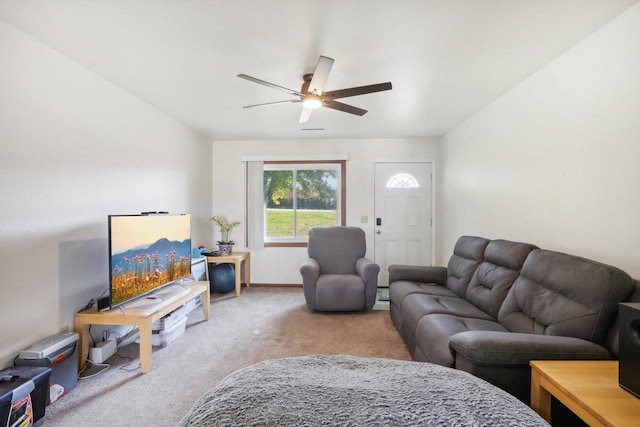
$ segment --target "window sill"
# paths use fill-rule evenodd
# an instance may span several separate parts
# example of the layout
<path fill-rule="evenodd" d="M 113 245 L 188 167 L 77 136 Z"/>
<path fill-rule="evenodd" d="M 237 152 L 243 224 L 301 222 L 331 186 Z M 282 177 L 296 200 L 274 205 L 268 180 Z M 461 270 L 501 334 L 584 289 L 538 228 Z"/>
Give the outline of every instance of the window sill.
<path fill-rule="evenodd" d="M 305 242 L 265 242 L 263 247 L 307 247 L 309 243 Z"/>

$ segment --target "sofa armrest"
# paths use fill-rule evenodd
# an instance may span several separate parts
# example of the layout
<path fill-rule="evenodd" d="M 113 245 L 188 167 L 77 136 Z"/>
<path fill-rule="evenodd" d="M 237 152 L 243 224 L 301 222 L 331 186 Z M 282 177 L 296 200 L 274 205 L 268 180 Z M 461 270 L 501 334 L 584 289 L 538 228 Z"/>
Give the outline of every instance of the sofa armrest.
<path fill-rule="evenodd" d="M 356 272 L 366 283 L 370 283 L 375 282 L 377 287 L 377 280 L 380 269 L 379 265 L 372 261 L 366 258 L 359 258 L 356 263 Z"/>
<path fill-rule="evenodd" d="M 379 265 L 372 261 L 364 257 L 357 260 L 356 265 L 356 272 L 363 280 L 365 288 L 365 309 L 370 309 L 375 304 L 377 291 L 378 277 L 380 269 Z"/>
<path fill-rule="evenodd" d="M 300 267 L 300 272 L 302 276 L 303 280 L 303 284 L 308 285 L 314 285 L 317 280 L 319 276 L 320 267 L 318 261 L 312 258 L 307 258 Z"/>
<path fill-rule="evenodd" d="M 475 365 L 480 366 L 507 366 L 528 365 L 531 360 L 607 360 L 612 358 L 611 353 L 605 348 L 592 342 L 578 338 L 570 337 L 491 331 L 465 331 L 452 336 L 449 341 L 449 348 L 455 354 L 459 354 Z"/>
<path fill-rule="evenodd" d="M 317 310 L 316 301 L 316 285 L 320 272 L 320 267 L 318 261 L 312 258 L 307 258 L 302 264 L 300 268 L 300 272 L 302 276 L 303 284 L 303 290 L 307 306 L 312 310 Z"/>
<path fill-rule="evenodd" d="M 389 283 L 401 280 L 429 283 L 433 283 L 444 286 L 447 278 L 447 267 L 418 266 L 403 265 L 392 265 L 388 267 L 389 275 Z"/>

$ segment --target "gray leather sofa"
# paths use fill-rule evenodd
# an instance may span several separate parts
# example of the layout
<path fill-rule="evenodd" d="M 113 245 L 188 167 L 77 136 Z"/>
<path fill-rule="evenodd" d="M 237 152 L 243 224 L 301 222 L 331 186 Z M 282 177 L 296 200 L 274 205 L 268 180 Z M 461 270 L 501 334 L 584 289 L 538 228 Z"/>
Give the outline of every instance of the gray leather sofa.
<path fill-rule="evenodd" d="M 640 284 L 620 269 L 575 256 L 541 249 L 531 244 L 469 236 L 463 236 L 457 242 L 447 267 L 390 266 L 390 313 L 393 322 L 414 359 L 464 370 L 488 381 L 528 403 L 530 395 L 530 360 L 599 359 L 617 358 L 618 351 L 617 320 L 618 302 L 640 301 Z"/>

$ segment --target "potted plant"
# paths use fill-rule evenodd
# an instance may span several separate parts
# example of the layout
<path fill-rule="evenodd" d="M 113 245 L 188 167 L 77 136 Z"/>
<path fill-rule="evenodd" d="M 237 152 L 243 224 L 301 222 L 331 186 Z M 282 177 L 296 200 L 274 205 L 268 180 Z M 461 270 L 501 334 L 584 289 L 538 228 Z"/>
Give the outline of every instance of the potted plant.
<path fill-rule="evenodd" d="M 210 220 L 216 223 L 220 226 L 221 240 L 217 241 L 219 251 L 223 256 L 232 252 L 233 241 L 229 239 L 229 233 L 231 229 L 240 223 L 240 221 L 228 221 L 224 216 L 220 215 L 215 215 L 210 218 Z"/>

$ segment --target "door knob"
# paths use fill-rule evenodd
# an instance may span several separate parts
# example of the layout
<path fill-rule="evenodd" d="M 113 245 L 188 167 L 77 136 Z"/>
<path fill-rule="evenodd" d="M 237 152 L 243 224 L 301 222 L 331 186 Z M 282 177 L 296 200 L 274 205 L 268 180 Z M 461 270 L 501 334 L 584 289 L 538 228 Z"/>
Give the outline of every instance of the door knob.
<path fill-rule="evenodd" d="M 381 234 L 381 230 L 376 230 L 376 234 Z"/>

